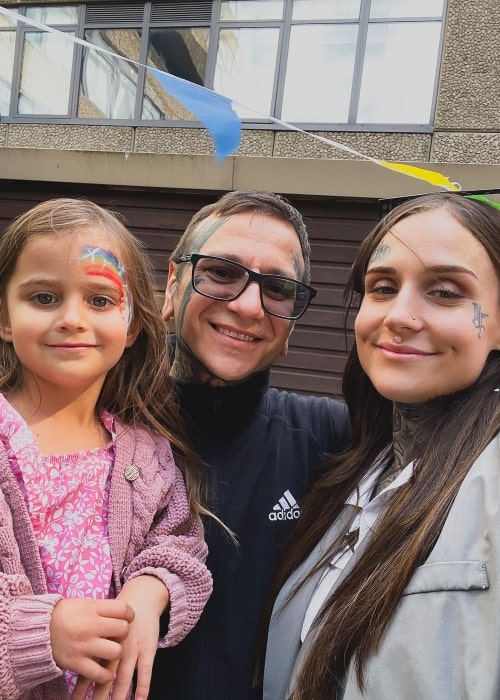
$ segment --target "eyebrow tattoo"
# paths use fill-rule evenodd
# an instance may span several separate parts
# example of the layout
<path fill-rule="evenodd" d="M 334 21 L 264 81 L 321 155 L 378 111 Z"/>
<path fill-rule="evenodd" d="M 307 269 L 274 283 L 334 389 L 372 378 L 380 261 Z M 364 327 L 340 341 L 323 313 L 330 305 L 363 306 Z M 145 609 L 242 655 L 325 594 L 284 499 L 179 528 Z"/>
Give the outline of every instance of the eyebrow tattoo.
<path fill-rule="evenodd" d="M 368 264 L 370 264 L 384 260 L 390 255 L 391 249 L 387 244 L 380 244 L 375 250 L 370 259 Z"/>
<path fill-rule="evenodd" d="M 485 326 L 483 323 L 483 319 L 488 317 L 488 314 L 482 312 L 480 304 L 476 303 L 477 302 L 472 302 L 474 314 L 472 321 L 473 325 L 478 329 L 478 338 L 480 339 L 484 330 L 485 330 Z"/>

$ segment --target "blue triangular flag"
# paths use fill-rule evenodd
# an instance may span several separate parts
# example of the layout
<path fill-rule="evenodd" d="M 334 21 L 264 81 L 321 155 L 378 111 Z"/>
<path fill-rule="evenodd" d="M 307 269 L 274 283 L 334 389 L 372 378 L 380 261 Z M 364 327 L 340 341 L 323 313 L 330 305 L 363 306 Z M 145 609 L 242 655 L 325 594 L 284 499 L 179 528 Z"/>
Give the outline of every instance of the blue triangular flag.
<path fill-rule="evenodd" d="M 201 122 L 210 133 L 214 141 L 216 158 L 220 160 L 234 152 L 239 146 L 241 134 L 241 123 L 232 106 L 231 100 L 204 87 L 148 66 L 148 69 L 167 92 L 179 102 Z"/>

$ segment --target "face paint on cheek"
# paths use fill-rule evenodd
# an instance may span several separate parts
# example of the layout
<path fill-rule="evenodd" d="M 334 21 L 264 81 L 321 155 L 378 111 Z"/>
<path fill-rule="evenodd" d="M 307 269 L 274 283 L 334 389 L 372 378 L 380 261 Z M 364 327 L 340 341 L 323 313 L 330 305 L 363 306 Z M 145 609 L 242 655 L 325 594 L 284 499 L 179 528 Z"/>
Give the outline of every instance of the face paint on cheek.
<path fill-rule="evenodd" d="M 96 276 L 103 277 L 111 281 L 119 291 L 120 295 L 120 311 L 128 329 L 132 318 L 132 301 L 126 280 L 125 269 L 113 253 L 102 248 L 88 247 L 82 249 L 82 259 L 84 262 L 85 273 L 90 276 Z"/>

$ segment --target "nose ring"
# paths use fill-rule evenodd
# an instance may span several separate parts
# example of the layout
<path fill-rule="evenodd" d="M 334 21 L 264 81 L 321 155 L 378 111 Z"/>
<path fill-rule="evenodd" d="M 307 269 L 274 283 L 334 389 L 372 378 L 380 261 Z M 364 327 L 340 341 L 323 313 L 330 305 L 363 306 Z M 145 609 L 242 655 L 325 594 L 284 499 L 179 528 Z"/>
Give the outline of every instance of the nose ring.
<path fill-rule="evenodd" d="M 415 316 L 411 316 L 411 320 L 415 321 L 416 319 L 416 317 Z"/>
<path fill-rule="evenodd" d="M 394 337 L 394 341 L 397 345 L 398 344 L 402 342 L 402 337 L 399 335 L 395 335 Z"/>

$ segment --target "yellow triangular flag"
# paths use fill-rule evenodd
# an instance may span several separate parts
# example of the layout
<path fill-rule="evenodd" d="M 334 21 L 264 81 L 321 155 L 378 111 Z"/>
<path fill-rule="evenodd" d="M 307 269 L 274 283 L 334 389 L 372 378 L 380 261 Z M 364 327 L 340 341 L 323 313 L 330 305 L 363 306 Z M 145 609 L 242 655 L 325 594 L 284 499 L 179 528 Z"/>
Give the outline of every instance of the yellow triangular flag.
<path fill-rule="evenodd" d="M 454 191 L 460 191 L 460 186 L 456 183 L 452 182 L 444 175 L 438 172 L 417 167 L 401 163 L 378 160 L 380 165 L 387 168 L 425 181 L 435 186 L 442 187 Z"/>

